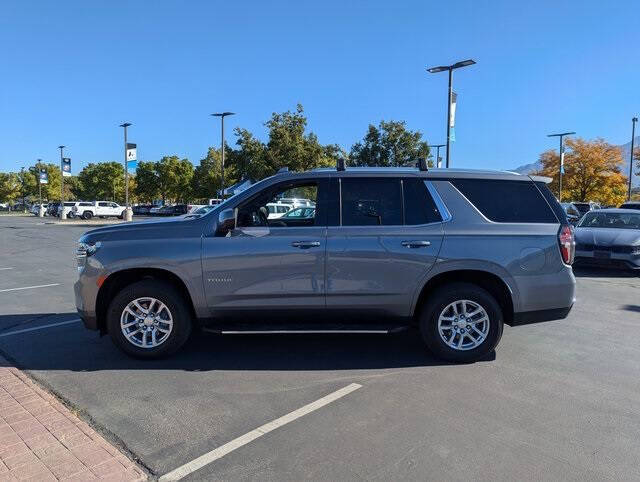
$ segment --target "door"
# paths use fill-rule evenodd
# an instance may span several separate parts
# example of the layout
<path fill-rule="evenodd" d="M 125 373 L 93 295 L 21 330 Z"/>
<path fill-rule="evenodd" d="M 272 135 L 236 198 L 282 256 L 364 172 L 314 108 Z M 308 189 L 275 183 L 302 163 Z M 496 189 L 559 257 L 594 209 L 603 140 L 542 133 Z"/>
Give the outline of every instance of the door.
<path fill-rule="evenodd" d="M 224 237 L 217 237 L 213 234 L 203 237 L 203 279 L 207 301 L 214 317 L 228 312 L 263 310 L 266 315 L 271 310 L 288 310 L 302 308 L 323 310 L 325 306 L 325 275 L 326 213 L 325 204 L 327 180 L 316 179 L 288 181 L 271 185 L 237 206 L 237 227 Z M 267 204 L 276 203 L 281 197 L 297 197 L 308 199 L 315 209 L 313 214 L 305 218 L 269 218 Z"/>
<path fill-rule="evenodd" d="M 367 311 L 397 316 L 409 316 L 416 289 L 433 265 L 439 252 L 443 237 L 442 218 L 424 180 L 418 177 L 401 178 L 385 177 L 372 178 L 362 177 L 343 177 L 338 180 L 340 216 L 336 226 L 329 226 L 327 234 L 327 308 L 336 310 L 355 309 L 363 313 Z"/>

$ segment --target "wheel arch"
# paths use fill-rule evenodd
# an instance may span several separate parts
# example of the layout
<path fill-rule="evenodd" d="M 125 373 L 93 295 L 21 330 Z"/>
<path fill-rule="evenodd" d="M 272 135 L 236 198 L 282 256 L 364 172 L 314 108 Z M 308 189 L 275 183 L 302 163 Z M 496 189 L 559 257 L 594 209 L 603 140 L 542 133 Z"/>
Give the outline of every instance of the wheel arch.
<path fill-rule="evenodd" d="M 474 284 L 488 291 L 496 299 L 502 310 L 505 323 L 509 324 L 513 321 L 514 311 L 514 306 L 513 293 L 508 284 L 500 277 L 494 273 L 487 271 L 471 269 L 461 269 L 442 272 L 430 278 L 422 288 L 414 307 L 413 316 L 418 315 L 421 309 L 428 300 L 429 293 L 446 284 L 456 282 L 466 282 Z"/>
<path fill-rule="evenodd" d="M 168 270 L 159 268 L 129 268 L 111 273 L 101 285 L 96 300 L 96 312 L 97 326 L 101 334 L 107 333 L 106 315 L 109 304 L 115 295 L 127 286 L 139 281 L 146 279 L 151 279 L 168 282 L 183 296 L 189 308 L 193 321 L 196 317 L 193 300 L 185 283 L 178 275 Z"/>

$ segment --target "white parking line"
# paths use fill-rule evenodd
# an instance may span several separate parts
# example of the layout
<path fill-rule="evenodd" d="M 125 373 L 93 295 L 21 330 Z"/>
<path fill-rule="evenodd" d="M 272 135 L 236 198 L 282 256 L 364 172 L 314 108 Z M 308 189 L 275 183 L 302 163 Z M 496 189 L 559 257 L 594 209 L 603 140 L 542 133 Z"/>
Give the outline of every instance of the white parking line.
<path fill-rule="evenodd" d="M 360 384 L 353 383 L 349 385 L 281 417 L 257 428 L 225 444 L 164 475 L 159 478 L 159 482 L 176 481 L 209 464 L 231 452 L 272 431 L 320 408 L 362 387 Z"/>
<path fill-rule="evenodd" d="M 15 269 L 12 267 L 2 267 L 4 268 L 0 268 L 0 271 L 7 270 Z"/>
<path fill-rule="evenodd" d="M 49 324 L 36 327 L 28 328 L 0 334 L 0 338 L 18 334 L 23 333 L 39 330 L 45 329 L 53 327 L 65 325 L 81 321 L 81 319 L 77 319 L 69 320 L 67 321 Z"/>
<path fill-rule="evenodd" d="M 60 285 L 60 283 L 53 283 L 51 284 L 39 285 L 23 287 L 6 289 L 0 289 L 0 293 L 3 292 L 7 292 L 23 290 L 40 288 L 56 286 Z"/>

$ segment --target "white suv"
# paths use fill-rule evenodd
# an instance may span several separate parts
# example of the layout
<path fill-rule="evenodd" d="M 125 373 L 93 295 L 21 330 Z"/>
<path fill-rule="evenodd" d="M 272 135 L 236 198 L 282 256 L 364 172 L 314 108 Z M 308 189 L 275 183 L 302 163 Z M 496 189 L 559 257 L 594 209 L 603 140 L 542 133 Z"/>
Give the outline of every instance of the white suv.
<path fill-rule="evenodd" d="M 78 216 L 86 220 L 90 219 L 95 216 L 98 217 L 117 217 L 123 220 L 125 212 L 125 207 L 121 206 L 114 202 L 102 201 L 95 201 L 93 202 L 81 202 L 76 206 L 73 207 L 74 215 Z"/>

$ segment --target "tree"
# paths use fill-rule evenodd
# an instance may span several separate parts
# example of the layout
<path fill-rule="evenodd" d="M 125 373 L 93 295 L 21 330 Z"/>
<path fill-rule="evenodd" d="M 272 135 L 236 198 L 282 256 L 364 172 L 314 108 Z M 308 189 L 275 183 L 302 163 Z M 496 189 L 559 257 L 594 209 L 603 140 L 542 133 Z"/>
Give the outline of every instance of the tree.
<path fill-rule="evenodd" d="M 193 166 L 188 159 L 179 159 L 179 156 L 165 156 L 155 164 L 155 169 L 159 182 L 159 192 L 162 197 L 163 201 L 168 199 L 174 201 L 180 200 L 185 201 L 189 199 L 191 195 L 191 183 L 193 175 Z"/>
<path fill-rule="evenodd" d="M 305 134 L 307 122 L 302 105 L 298 104 L 295 112 L 287 111 L 283 113 L 273 113 L 271 119 L 265 123 L 269 130 L 269 140 L 267 144 L 265 168 L 267 175 L 271 175 L 281 168 L 286 166 L 292 171 L 304 171 L 320 167 L 327 167 L 335 165 L 337 159 L 330 157 L 335 149 L 327 149 L 319 143 L 316 135 L 312 132 Z"/>
<path fill-rule="evenodd" d="M 198 199 L 205 199 L 217 197 L 222 182 L 221 175 L 221 154 L 219 149 L 210 147 L 205 158 L 201 159 L 199 165 L 195 168 L 191 184 L 191 191 L 194 197 Z M 231 183 L 229 164 L 225 168 L 225 183 L 228 187 Z"/>
<path fill-rule="evenodd" d="M 620 149 L 600 139 L 589 141 L 579 138 L 572 138 L 565 142 L 570 151 L 565 153 L 563 183 L 563 200 L 588 201 L 598 201 L 607 205 L 618 205 L 625 201 L 627 189 L 627 178 L 620 172 L 623 161 Z M 552 150 L 543 152 L 540 156 L 540 161 L 543 167 L 537 174 L 553 178 L 550 188 L 558 198 L 559 154 Z"/>
<path fill-rule="evenodd" d="M 256 138 L 246 129 L 240 128 L 236 128 L 234 132 L 237 139 L 235 144 L 240 148 L 229 151 L 228 164 L 234 166 L 236 181 L 243 179 L 250 179 L 256 181 L 273 174 L 273 167 L 267 163 L 267 146 Z"/>
<path fill-rule="evenodd" d="M 82 169 L 78 176 L 78 184 L 76 190 L 76 197 L 88 200 L 101 200 L 115 199 L 124 201 L 124 168 L 122 164 L 118 162 L 106 162 L 102 163 L 90 163 Z"/>
<path fill-rule="evenodd" d="M 405 166 L 416 163 L 420 159 L 428 158 L 430 152 L 427 142 L 422 140 L 422 134 L 418 131 L 411 131 L 406 129 L 406 123 L 402 121 L 381 121 L 378 127 L 370 124 L 367 132 L 362 141 L 358 142 L 352 146 L 349 157 L 350 163 L 356 166 L 371 166 L 394 167 Z"/>
<path fill-rule="evenodd" d="M 135 192 L 137 196 L 141 201 L 152 202 L 160 196 L 160 182 L 156 171 L 154 162 L 139 161 L 137 166 L 135 178 L 136 180 L 136 185 Z"/>
<path fill-rule="evenodd" d="M 22 186 L 18 174 L 10 172 L 8 173 L 4 173 L 0 172 L 0 201 L 12 203 L 20 199 L 22 194 L 21 192 Z"/>

